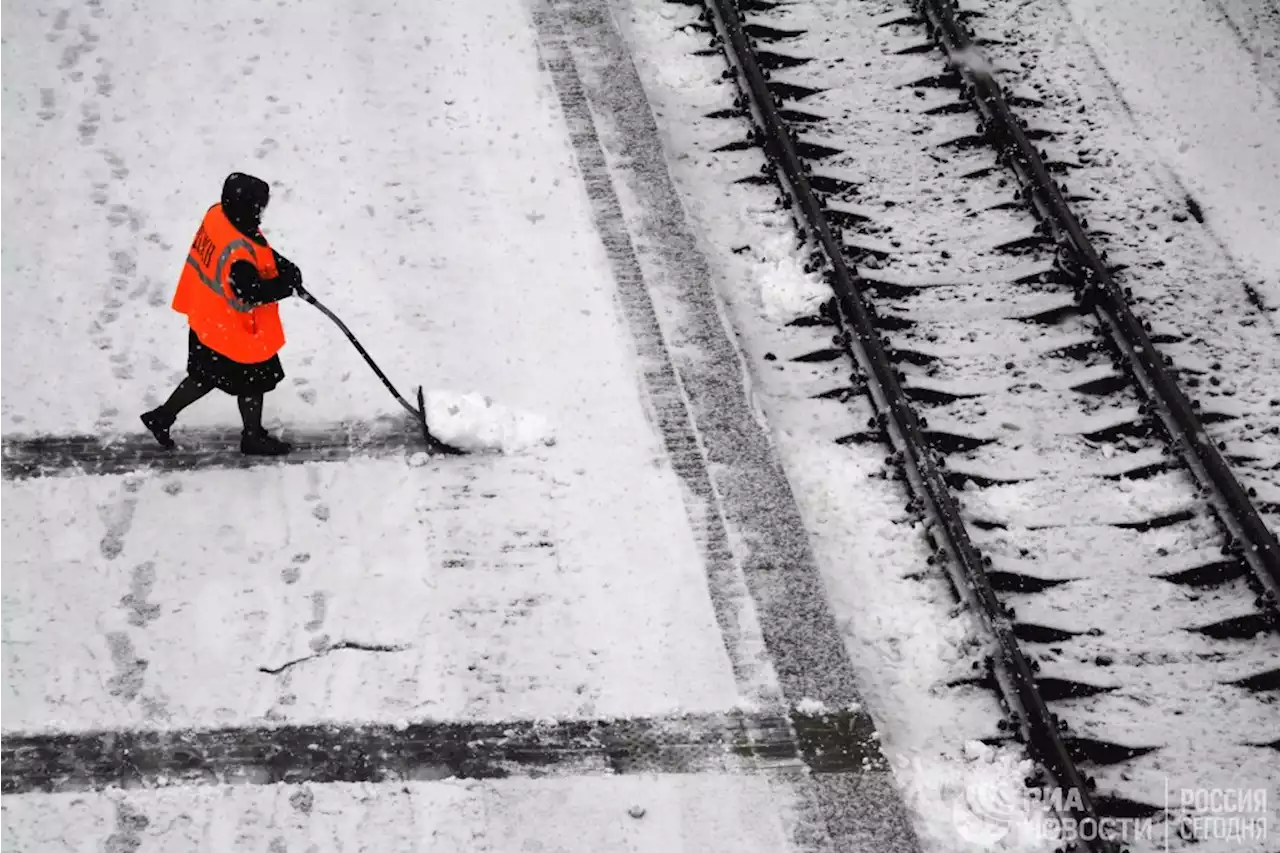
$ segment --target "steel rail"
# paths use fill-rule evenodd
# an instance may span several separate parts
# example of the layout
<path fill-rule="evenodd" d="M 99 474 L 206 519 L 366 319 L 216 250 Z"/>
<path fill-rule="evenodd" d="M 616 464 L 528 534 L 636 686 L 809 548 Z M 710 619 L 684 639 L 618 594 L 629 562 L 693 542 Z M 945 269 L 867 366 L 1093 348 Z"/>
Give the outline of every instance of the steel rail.
<path fill-rule="evenodd" d="M 983 128 L 998 146 L 1003 142 L 1002 159 L 1014 169 L 1028 194 L 1033 211 L 1050 230 L 1059 250 L 1059 264 L 1072 279 L 1080 305 L 1094 310 L 1114 347 L 1123 355 L 1145 399 L 1159 417 L 1176 452 L 1186 462 L 1215 515 L 1231 536 L 1223 551 L 1243 557 L 1263 591 L 1258 605 L 1275 613 L 1280 604 L 1280 546 L 1242 486 L 1206 432 L 1194 402 L 1184 394 L 1171 370 L 1172 359 L 1160 356 L 1143 325 L 1131 311 L 1127 296 L 1111 275 L 1103 257 L 1088 238 L 1085 224 L 1075 216 L 1062 190 L 1054 180 L 1040 151 L 1035 147 L 975 45 L 973 35 L 960 20 L 956 0 L 919 0 L 917 8 L 934 38 L 967 85 L 965 89 L 984 120 Z"/>
<path fill-rule="evenodd" d="M 875 311 L 863 298 L 863 283 L 847 265 L 785 120 L 780 116 L 780 102 L 770 90 L 767 73 L 761 68 L 733 0 L 704 0 L 730 67 L 725 76 L 734 78 L 746 99 L 759 131 L 756 135 L 778 176 L 826 257 L 827 279 L 834 292 L 843 332 L 836 340 L 848 350 L 867 378 L 866 388 L 877 412 L 876 425 L 886 432 L 909 486 L 925 512 L 931 540 L 940 547 L 933 560 L 942 563 L 960 599 L 978 618 L 996 646 L 989 659 L 995 681 L 1012 716 L 1013 728 L 1047 774 L 1047 782 L 1067 793 L 1062 799 L 1074 825 L 1087 828 L 1077 848 L 1092 851 L 1114 851 L 1117 845 L 1101 836 L 1102 823 L 1092 797 L 1093 783 L 1076 766 L 1058 724 L 1035 683 L 1038 666 L 1023 654 L 1012 628 L 1013 613 L 998 600 L 985 570 L 990 562 L 973 543 L 942 472 L 941 457 L 929 446 L 925 433 L 927 425 L 909 401 L 875 325 Z"/>

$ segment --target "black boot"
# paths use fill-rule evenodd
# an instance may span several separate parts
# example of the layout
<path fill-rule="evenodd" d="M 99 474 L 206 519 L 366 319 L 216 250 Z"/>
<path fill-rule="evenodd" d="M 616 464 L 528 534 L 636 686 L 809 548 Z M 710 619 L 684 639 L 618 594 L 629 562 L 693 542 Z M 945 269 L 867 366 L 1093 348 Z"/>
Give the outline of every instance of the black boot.
<path fill-rule="evenodd" d="M 269 456 L 279 456 L 287 454 L 291 451 L 292 446 L 289 442 L 278 439 L 270 435 L 267 430 L 263 429 L 255 432 L 242 431 L 241 446 L 241 452 L 246 455 Z"/>
<path fill-rule="evenodd" d="M 169 418 L 163 406 L 145 413 L 140 416 L 141 421 L 153 435 L 161 446 L 166 449 L 173 449 L 176 445 L 169 433 L 175 419 Z"/>
<path fill-rule="evenodd" d="M 170 435 L 170 430 L 180 412 L 206 395 L 212 390 L 212 385 L 190 375 L 185 377 L 165 403 L 159 407 L 141 415 L 141 420 L 163 448 L 171 449 L 176 446 Z"/>
<path fill-rule="evenodd" d="M 291 444 L 271 436 L 262 426 L 263 395 L 258 395 L 239 396 L 238 401 L 244 426 L 241 442 L 241 452 L 246 455 L 277 456 L 289 453 L 292 448 Z"/>

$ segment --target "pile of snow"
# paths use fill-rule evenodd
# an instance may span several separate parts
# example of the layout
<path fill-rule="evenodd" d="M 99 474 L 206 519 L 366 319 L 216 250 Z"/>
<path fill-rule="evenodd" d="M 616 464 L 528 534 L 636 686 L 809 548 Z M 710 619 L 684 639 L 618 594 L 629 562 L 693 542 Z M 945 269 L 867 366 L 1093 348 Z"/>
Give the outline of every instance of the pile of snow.
<path fill-rule="evenodd" d="M 498 451 L 504 453 L 518 453 L 542 445 L 552 445 L 556 442 L 549 422 L 541 416 L 504 407 L 495 403 L 490 397 L 477 393 L 463 393 L 436 390 L 425 393 L 426 420 L 433 435 L 443 442 L 467 451 Z"/>
<path fill-rule="evenodd" d="M 922 834 L 947 850 L 959 840 L 966 848 L 1017 853 L 1047 853 L 1058 846 L 1061 832 L 1045 802 L 1027 790 L 1025 780 L 1033 773 L 1034 765 L 1018 747 L 992 747 L 979 740 L 965 743 L 963 756 L 950 759 L 936 757 L 898 758 L 898 779 L 907 783 L 904 795 L 909 806 L 930 818 L 920 827 Z M 942 811 L 932 806 L 942 802 Z"/>
<path fill-rule="evenodd" d="M 794 235 L 787 233 L 773 233 L 758 249 L 758 262 L 754 271 L 765 316 L 772 321 L 785 324 L 801 317 L 817 314 L 819 305 L 832 297 L 832 291 L 819 274 L 806 272 L 804 268 L 806 258 L 801 249 L 797 247 Z"/>

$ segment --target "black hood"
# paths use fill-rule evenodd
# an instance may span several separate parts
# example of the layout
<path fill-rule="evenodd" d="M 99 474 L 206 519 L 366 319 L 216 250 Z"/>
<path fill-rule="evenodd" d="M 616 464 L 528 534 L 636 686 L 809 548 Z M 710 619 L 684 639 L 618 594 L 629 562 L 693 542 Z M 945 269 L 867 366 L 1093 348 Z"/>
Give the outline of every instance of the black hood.
<path fill-rule="evenodd" d="M 221 202 L 223 212 L 234 227 L 247 236 L 253 237 L 257 235 L 260 226 L 262 213 L 269 201 L 269 186 L 265 181 L 245 173 L 232 173 L 225 180 L 222 191 Z"/>

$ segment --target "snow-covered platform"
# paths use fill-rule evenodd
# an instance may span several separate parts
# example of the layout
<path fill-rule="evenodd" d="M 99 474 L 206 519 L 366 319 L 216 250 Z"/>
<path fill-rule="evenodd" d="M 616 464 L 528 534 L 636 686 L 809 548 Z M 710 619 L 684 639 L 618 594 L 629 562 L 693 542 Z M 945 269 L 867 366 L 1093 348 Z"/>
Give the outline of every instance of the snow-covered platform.
<path fill-rule="evenodd" d="M 137 431 L 136 414 L 168 392 L 183 369 L 184 321 L 166 305 L 192 231 L 229 170 L 253 170 L 274 182 L 267 232 L 393 375 L 484 390 L 505 404 L 540 413 L 554 425 L 558 444 L 522 456 L 445 460 L 415 469 L 405 459 L 5 483 L 6 730 L 231 723 L 277 713 L 290 718 L 394 718 L 407 714 L 584 715 L 723 709 L 738 698 L 709 600 L 698 543 L 687 521 L 679 486 L 647 417 L 627 331 L 550 80 L 540 72 L 528 14 L 517 2 L 498 7 L 449 2 L 414 11 L 301 4 L 266 12 L 249 2 L 220 7 L 169 5 L 146 16 L 89 3 L 62 14 L 33 9 L 8 16 L 15 46 L 5 80 L 8 119 L 30 130 L 6 147 L 5 204 L 24 213 L 5 219 L 5 434 Z M 285 306 L 287 384 L 268 398 L 268 415 L 297 426 L 394 412 L 397 406 L 338 331 L 308 305 Z M 327 640 L 406 646 L 397 653 L 333 652 L 281 678 L 259 670 L 312 651 Z M 235 403 L 220 394 L 199 403 L 177 428 L 236 423 Z"/>
<path fill-rule="evenodd" d="M 4 798 L 5 827 L 25 827 L 23 835 L 5 833 L 6 848 L 12 838 L 25 850 L 79 849 L 79 839 L 102 839 L 110 850 L 205 851 L 399 851 L 420 853 L 471 853 L 475 851 L 555 851 L 589 853 L 610 850 L 696 851 L 700 853 L 769 853 L 787 848 L 787 831 L 777 820 L 777 794 L 766 778 L 719 775 L 690 776 L 472 780 L 291 786 L 235 786 L 116 792 L 99 795 L 24 795 Z"/>

